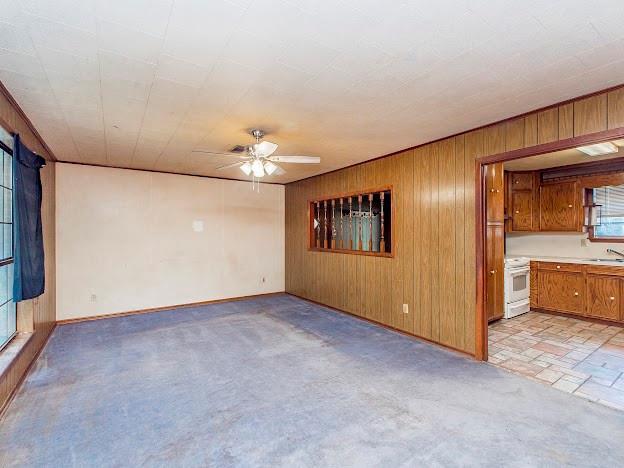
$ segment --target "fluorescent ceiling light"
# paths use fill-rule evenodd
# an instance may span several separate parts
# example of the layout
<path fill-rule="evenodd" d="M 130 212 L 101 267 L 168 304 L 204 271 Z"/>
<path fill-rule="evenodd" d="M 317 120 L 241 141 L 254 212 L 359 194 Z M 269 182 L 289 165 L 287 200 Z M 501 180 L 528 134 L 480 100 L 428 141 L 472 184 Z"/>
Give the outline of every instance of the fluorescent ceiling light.
<path fill-rule="evenodd" d="M 252 164 L 251 166 L 253 173 L 255 177 L 260 178 L 264 176 L 265 175 L 263 166 L 262 161 L 258 160 L 260 159 L 255 159 Z"/>
<path fill-rule="evenodd" d="M 590 156 L 597 156 L 606 154 L 610 154 L 618 152 L 618 147 L 611 142 L 605 142 L 581 147 L 577 147 L 578 150 Z"/>
<path fill-rule="evenodd" d="M 239 168 L 248 176 L 250 175 L 252 171 L 252 167 L 250 163 L 247 161 Z"/>

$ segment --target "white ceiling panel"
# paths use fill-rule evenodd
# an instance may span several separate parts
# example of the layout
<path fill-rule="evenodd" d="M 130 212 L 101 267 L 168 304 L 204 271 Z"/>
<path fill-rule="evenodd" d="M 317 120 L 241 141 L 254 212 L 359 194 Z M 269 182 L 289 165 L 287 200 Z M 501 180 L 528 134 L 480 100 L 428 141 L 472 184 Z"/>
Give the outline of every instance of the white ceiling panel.
<path fill-rule="evenodd" d="M 165 35 L 173 2 L 173 0 L 125 0 L 121 1 L 101 0 L 97 0 L 97 18 L 106 22 L 113 23 L 133 29 L 155 36 L 162 37 Z"/>
<path fill-rule="evenodd" d="M 0 0 L 0 78 L 61 160 L 245 179 L 238 169 L 222 172 L 215 169 L 229 157 L 194 154 L 193 149 L 224 151 L 237 144 L 250 143 L 249 128 L 260 127 L 268 131 L 267 139 L 279 144 L 278 154 L 296 153 L 322 156 L 320 166 L 286 165 L 287 174 L 269 180 L 286 182 L 344 166 L 624 82 L 624 1 L 548 0 L 441 0 L 435 1 L 340 0 L 329 2 L 295 0 Z"/>
<path fill-rule="evenodd" d="M 102 50 L 149 63 L 157 63 L 162 47 L 163 39 L 162 37 L 144 33 L 136 29 L 130 28 L 106 21 L 98 21 L 98 46 Z"/>

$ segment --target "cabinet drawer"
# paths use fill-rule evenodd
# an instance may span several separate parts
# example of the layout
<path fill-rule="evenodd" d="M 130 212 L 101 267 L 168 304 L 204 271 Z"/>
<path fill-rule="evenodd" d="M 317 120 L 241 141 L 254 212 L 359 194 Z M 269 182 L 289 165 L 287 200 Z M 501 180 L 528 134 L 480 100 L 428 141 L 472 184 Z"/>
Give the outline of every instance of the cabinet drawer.
<path fill-rule="evenodd" d="M 540 308 L 571 313 L 582 314 L 585 312 L 585 292 L 584 275 L 581 273 L 541 270 L 538 275 L 538 299 Z"/>
<path fill-rule="evenodd" d="M 521 172 L 513 172 L 511 179 L 511 190 L 531 190 L 533 187 L 533 172 L 527 172 L 525 173 Z"/>
<path fill-rule="evenodd" d="M 538 268 L 541 270 L 548 270 L 566 272 L 575 272 L 582 273 L 585 265 L 580 264 L 562 263 L 550 262 L 546 262 L 540 261 L 538 264 Z"/>

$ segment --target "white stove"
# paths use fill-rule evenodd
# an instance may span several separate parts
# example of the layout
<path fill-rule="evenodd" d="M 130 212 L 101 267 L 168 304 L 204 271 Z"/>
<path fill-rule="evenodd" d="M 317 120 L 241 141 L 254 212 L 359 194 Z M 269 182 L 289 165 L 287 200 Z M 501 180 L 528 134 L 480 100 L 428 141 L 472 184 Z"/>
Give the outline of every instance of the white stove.
<path fill-rule="evenodd" d="M 530 311 L 530 259 L 526 257 L 517 257 L 515 258 L 505 258 L 504 291 L 505 302 L 504 319 L 512 318 Z"/>

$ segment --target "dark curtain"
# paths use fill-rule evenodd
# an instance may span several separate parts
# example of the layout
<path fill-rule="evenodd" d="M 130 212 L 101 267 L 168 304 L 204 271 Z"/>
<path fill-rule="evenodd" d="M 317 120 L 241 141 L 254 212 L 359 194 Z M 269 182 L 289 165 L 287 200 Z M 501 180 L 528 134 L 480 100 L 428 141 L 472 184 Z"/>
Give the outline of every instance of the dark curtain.
<path fill-rule="evenodd" d="M 44 293 L 45 283 L 44 254 L 41 216 L 42 188 L 40 174 L 40 168 L 45 165 L 45 160 L 31 151 L 21 143 L 19 135 L 15 135 L 14 143 L 13 173 L 14 177 L 14 273 L 13 296 L 15 302 L 36 297 Z"/>

